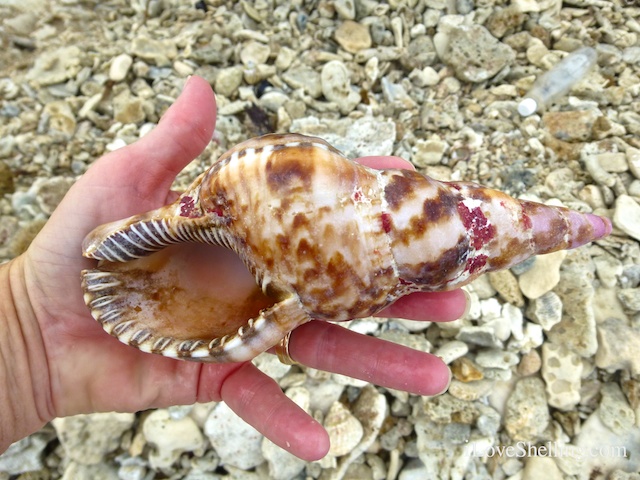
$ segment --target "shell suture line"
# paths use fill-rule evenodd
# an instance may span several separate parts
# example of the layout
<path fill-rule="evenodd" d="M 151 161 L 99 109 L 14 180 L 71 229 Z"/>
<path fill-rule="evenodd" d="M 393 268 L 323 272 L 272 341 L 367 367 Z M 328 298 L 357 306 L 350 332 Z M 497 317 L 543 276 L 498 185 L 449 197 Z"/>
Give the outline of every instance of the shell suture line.
<path fill-rule="evenodd" d="M 146 246 L 141 245 L 133 240 L 130 235 L 123 231 L 119 232 L 120 236 L 127 242 L 133 245 L 139 249 L 145 251 L 149 251 L 149 250 Z"/>
<path fill-rule="evenodd" d="M 141 256 L 135 254 L 130 251 L 123 245 L 119 242 L 115 241 L 115 239 L 112 239 L 112 242 L 114 245 L 116 247 L 131 259 L 136 258 L 141 258 Z M 125 241 L 129 241 L 129 238 L 122 232 L 118 232 L 121 237 L 124 238 Z"/>
<path fill-rule="evenodd" d="M 125 259 L 116 254 L 116 253 L 113 249 L 109 247 L 108 243 L 110 242 L 106 241 L 105 241 L 100 249 L 100 250 L 105 258 L 110 261 L 114 261 L 125 262 Z M 112 239 L 108 239 L 112 242 L 110 243 L 115 243 Z"/>
<path fill-rule="evenodd" d="M 122 316 L 123 310 L 121 309 L 115 309 L 107 312 L 99 316 L 101 322 L 104 323 L 110 323 L 116 320 Z"/>
<path fill-rule="evenodd" d="M 106 282 L 95 284 L 91 284 L 87 285 L 87 290 L 91 292 L 97 292 L 108 289 L 117 287 L 121 285 L 121 282 L 117 281 L 118 280 L 114 280 L 110 282 Z"/>
<path fill-rule="evenodd" d="M 110 304 L 115 300 L 116 296 L 112 295 L 108 295 L 104 296 L 95 298 L 90 302 L 90 306 L 94 308 L 101 308 L 106 306 Z"/>
<path fill-rule="evenodd" d="M 132 224 L 131 226 L 131 230 L 143 241 L 150 247 L 154 248 L 158 245 L 154 243 L 150 240 L 142 233 L 138 230 L 138 224 Z M 151 249 L 147 248 L 145 249 L 149 250 Z"/>
<path fill-rule="evenodd" d="M 158 229 L 158 233 L 167 241 L 167 245 L 175 242 L 178 240 L 173 233 L 171 228 L 167 219 L 163 218 L 158 225 L 156 223 L 156 228 Z"/>
<path fill-rule="evenodd" d="M 141 225 L 141 226 L 145 231 L 153 240 L 155 243 L 155 247 L 160 247 L 166 245 L 157 237 L 156 236 L 149 227 L 148 224 L 152 222 L 143 222 L 139 224 Z"/>
<path fill-rule="evenodd" d="M 166 348 L 172 341 L 172 339 L 168 337 L 161 337 L 155 341 L 152 347 L 153 350 L 158 350 L 158 351 L 166 349 Z"/>
<path fill-rule="evenodd" d="M 133 326 L 136 322 L 133 320 L 128 320 L 130 321 L 125 321 L 121 323 L 120 323 L 114 327 L 113 331 L 116 335 L 120 335 Z"/>

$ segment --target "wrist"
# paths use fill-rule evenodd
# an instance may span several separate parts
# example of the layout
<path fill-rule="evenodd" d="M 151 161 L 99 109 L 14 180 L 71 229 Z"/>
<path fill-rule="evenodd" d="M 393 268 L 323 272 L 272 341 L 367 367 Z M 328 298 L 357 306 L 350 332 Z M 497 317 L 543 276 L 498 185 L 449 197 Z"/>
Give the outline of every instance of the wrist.
<path fill-rule="evenodd" d="M 41 335 L 37 319 L 30 302 L 23 267 L 24 257 L 20 257 L 0 266 L 0 453 L 4 451 L 10 444 L 37 430 L 50 419 L 50 415 L 43 413 L 49 411 L 44 407 L 49 397 L 48 386 L 48 368 Z"/>

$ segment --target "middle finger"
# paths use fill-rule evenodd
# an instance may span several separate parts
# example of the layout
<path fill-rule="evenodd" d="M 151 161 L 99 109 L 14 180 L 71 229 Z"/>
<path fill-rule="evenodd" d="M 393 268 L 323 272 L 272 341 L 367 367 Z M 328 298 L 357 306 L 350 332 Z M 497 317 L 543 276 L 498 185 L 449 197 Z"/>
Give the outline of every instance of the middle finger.
<path fill-rule="evenodd" d="M 320 321 L 311 321 L 294 330 L 290 338 L 289 352 L 293 360 L 314 368 L 344 375 L 366 381 L 381 386 L 401 390 L 420 395 L 436 395 L 442 393 L 448 387 L 450 380 L 450 371 L 441 359 L 433 355 L 380 339 L 356 333 L 337 325 Z"/>

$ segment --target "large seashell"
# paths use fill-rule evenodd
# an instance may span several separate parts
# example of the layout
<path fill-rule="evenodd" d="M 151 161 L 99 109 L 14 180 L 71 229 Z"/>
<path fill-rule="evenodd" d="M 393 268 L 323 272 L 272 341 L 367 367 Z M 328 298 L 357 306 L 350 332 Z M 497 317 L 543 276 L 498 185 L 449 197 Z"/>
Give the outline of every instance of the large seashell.
<path fill-rule="evenodd" d="M 576 247 L 610 234 L 611 224 L 606 218 L 514 199 L 500 192 L 469 183 L 439 182 L 411 170 L 374 170 L 350 161 L 321 139 L 292 134 L 266 136 L 244 142 L 227 152 L 171 205 L 94 229 L 83 242 L 83 255 L 101 261 L 96 269 L 82 271 L 83 296 L 93 315 L 111 335 L 142 350 L 172 357 L 218 362 L 247 360 L 276 344 L 289 331 L 310 319 L 341 320 L 372 315 L 410 292 L 447 290 L 462 286 L 483 273 L 512 266 L 533 255 Z M 210 296 L 206 274 L 223 266 L 206 264 L 206 257 L 195 243 L 225 246 L 236 253 L 256 279 L 256 289 L 241 300 L 228 301 Z"/>

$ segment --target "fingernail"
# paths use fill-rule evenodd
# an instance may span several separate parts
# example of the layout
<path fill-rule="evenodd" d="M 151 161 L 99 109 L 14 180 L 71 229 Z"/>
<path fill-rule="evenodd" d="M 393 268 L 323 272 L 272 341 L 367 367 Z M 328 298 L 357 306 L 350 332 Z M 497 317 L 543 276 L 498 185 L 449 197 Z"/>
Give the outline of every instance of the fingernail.
<path fill-rule="evenodd" d="M 464 294 L 466 303 L 464 313 L 460 316 L 460 320 L 464 318 L 469 314 L 471 306 L 471 297 L 468 291 L 463 288 L 462 290 Z"/>
<path fill-rule="evenodd" d="M 445 393 L 448 389 L 452 381 L 452 373 L 450 368 L 445 363 L 443 358 L 438 355 L 434 355 L 442 361 L 445 367 L 448 374 L 448 380 L 446 384 L 442 390 L 436 393 L 429 395 L 424 395 L 424 396 L 429 398 L 436 397 Z"/>
<path fill-rule="evenodd" d="M 189 83 L 193 77 L 193 75 L 188 75 L 184 83 L 182 91 L 184 91 Z"/>
<path fill-rule="evenodd" d="M 452 374 L 451 369 L 447 366 L 448 377 L 449 377 L 446 385 L 443 389 L 443 390 L 432 396 L 438 396 L 444 394 L 448 389 L 452 381 Z M 440 358 L 444 364 L 444 360 L 441 357 L 437 357 Z"/>
<path fill-rule="evenodd" d="M 452 380 L 452 372 L 450 368 L 448 366 L 447 369 L 449 376 L 447 384 L 443 391 L 440 393 L 442 394 L 446 392 L 449 388 L 451 384 Z"/>

